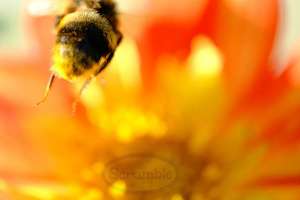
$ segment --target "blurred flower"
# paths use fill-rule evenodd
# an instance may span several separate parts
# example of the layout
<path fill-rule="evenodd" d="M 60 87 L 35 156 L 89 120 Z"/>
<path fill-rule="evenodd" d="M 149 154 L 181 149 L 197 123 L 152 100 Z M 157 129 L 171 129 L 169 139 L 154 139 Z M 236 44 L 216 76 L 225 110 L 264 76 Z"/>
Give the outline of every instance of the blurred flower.
<path fill-rule="evenodd" d="M 170 3 L 166 0 L 155 0 L 148 3 L 147 14 L 151 15 L 139 22 L 133 22 L 135 26 L 132 31 L 130 22 L 124 23 L 124 32 L 128 33 L 118 50 L 110 66 L 100 76 L 105 79 L 105 83 L 95 80 L 88 88 L 82 97 L 82 104 L 75 117 L 71 116 L 70 106 L 74 92 L 61 81 L 55 84 L 47 103 L 35 110 L 31 106 L 42 91 L 47 75 L 46 68 L 50 63 L 51 42 L 53 38 L 50 34 L 50 18 L 26 16 L 24 20 L 29 34 L 28 53 L 22 52 L 18 55 L 0 55 L 0 119 L 0 198 L 5 199 L 167 199 L 175 200 L 233 199 L 299 199 L 300 167 L 299 153 L 300 109 L 299 80 L 297 73 L 299 66 L 299 55 L 295 56 L 283 74 L 276 74 L 270 56 L 276 31 L 278 14 L 278 2 L 273 0 L 238 1 L 234 0 L 193 0 Z M 104 180 L 103 174 L 109 162 L 131 155 L 150 155 L 172 163 L 176 173 L 176 179 L 169 186 L 154 190 L 139 192 L 131 192 L 130 184 L 121 178 L 112 183 Z M 145 160 L 132 166 L 145 169 L 162 166 L 151 160 Z M 127 1 L 134 5 L 139 2 Z"/>

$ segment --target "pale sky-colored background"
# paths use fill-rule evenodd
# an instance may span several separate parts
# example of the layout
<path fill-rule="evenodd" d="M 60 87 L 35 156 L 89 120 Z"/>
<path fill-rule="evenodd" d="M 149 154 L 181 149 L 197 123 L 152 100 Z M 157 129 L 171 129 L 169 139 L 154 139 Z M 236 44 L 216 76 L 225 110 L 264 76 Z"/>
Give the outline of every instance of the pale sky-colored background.
<path fill-rule="evenodd" d="M 300 0 L 281 0 L 282 16 L 280 24 L 280 28 L 276 45 L 274 52 L 274 57 L 276 57 L 276 61 L 282 65 L 286 62 L 291 51 L 295 46 L 296 41 L 300 41 Z M 22 0 L 0 0 L 0 49 L 7 48 L 11 49 L 20 47 L 23 44 L 19 13 L 20 7 L 19 5 Z"/>
<path fill-rule="evenodd" d="M 281 0 L 281 4 L 282 11 L 281 9 L 282 15 L 281 13 L 280 28 L 278 38 L 275 51 L 275 55 L 278 59 L 277 61 L 281 67 L 282 66 L 287 62 L 287 61 L 291 52 L 295 47 L 295 46 L 300 44 L 300 0 Z"/>

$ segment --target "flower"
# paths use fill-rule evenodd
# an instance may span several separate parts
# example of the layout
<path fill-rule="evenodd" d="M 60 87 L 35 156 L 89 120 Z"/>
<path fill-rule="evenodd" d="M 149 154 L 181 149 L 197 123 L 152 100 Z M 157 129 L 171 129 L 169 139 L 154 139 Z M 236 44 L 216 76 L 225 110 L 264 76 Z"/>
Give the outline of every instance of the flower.
<path fill-rule="evenodd" d="M 299 134 L 300 126 L 298 114 L 300 106 L 299 81 L 296 73 L 299 67 L 299 55 L 295 56 L 282 74 L 278 75 L 270 58 L 278 23 L 278 2 L 272 0 L 254 1 L 220 0 L 192 0 L 170 4 L 167 0 L 157 0 L 150 3 L 149 12 L 154 15 L 140 22 L 135 22 L 138 30 L 131 30 L 132 23 L 125 23 L 124 30 L 128 34 L 117 51 L 112 63 L 101 75 L 106 81 L 94 80 L 82 96 L 82 103 L 75 116 L 71 116 L 70 106 L 75 92 L 65 85 L 62 81 L 55 85 L 47 103 L 36 109 L 30 107 L 41 90 L 47 74 L 43 68 L 50 64 L 50 42 L 48 18 L 26 17 L 32 39 L 27 52 L 8 56 L 1 55 L 0 117 L 5 123 L 0 125 L 1 135 L 0 183 L 1 199 L 169 199 L 174 200 L 191 199 L 195 200 L 210 199 L 297 199 L 299 195 Z M 167 180 L 156 179 L 141 174 L 153 170 L 170 172 Z M 109 163 L 116 167 L 109 171 Z M 38 29 L 42 25 L 48 29 Z"/>

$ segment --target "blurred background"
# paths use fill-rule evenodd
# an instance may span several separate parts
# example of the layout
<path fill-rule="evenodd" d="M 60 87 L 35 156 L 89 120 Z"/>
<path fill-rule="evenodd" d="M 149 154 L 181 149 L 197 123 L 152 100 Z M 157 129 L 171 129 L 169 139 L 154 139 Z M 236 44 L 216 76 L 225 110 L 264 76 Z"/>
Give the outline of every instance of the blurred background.
<path fill-rule="evenodd" d="M 180 1 L 158 0 L 117 0 L 121 13 L 121 29 L 125 36 L 110 65 L 86 89 L 80 100 L 76 113 L 72 116 L 72 104 L 82 83 L 72 83 L 59 79 L 55 83 L 48 100 L 36 109 L 32 106 L 41 96 L 49 75 L 54 37 L 53 30 L 53 17 L 36 15 L 27 8 L 30 2 L 49 2 L 49 0 L 1 0 L 0 5 L 0 200 L 205 200 L 300 200 L 300 194 L 300 31 L 300 0 L 184 0 Z M 146 176 L 137 178 L 131 174 L 152 171 L 170 172 L 167 179 Z M 62 1 L 52 0 L 57 3 Z"/>

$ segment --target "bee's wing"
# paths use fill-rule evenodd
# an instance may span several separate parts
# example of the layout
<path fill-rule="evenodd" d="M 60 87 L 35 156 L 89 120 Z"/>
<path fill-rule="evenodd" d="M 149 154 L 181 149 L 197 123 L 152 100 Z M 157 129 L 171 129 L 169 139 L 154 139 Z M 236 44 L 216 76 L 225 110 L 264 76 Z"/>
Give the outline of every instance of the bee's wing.
<path fill-rule="evenodd" d="M 60 15 L 64 14 L 69 7 L 73 4 L 73 0 L 31 0 L 27 5 L 26 9 L 29 14 L 35 16 L 43 16 L 56 15 Z"/>

